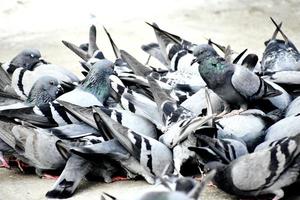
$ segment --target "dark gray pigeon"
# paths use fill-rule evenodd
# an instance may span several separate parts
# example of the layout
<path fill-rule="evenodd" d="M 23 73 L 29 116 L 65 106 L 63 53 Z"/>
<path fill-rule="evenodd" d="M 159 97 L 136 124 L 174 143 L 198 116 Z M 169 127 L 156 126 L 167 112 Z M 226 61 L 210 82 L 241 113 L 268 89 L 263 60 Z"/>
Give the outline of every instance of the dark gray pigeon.
<path fill-rule="evenodd" d="M 282 188 L 291 185 L 299 180 L 300 150 L 300 133 L 297 136 L 283 139 L 277 142 L 277 144 L 271 148 L 266 149 L 245 155 L 231 162 L 230 164 L 226 165 L 216 162 L 211 162 L 206 165 L 206 169 L 216 169 L 217 171 L 213 182 L 221 189 L 228 193 L 242 197 L 255 197 L 263 195 L 275 195 L 274 199 L 280 199 L 284 197 L 284 193 Z"/>
<path fill-rule="evenodd" d="M 15 69 L 18 68 L 23 68 L 32 71 L 37 64 L 41 62 L 45 62 L 41 59 L 41 54 L 39 50 L 38 49 L 30 48 L 26 48 L 19 53 L 10 61 L 2 64 L 2 68 L 9 74 L 12 74 Z"/>

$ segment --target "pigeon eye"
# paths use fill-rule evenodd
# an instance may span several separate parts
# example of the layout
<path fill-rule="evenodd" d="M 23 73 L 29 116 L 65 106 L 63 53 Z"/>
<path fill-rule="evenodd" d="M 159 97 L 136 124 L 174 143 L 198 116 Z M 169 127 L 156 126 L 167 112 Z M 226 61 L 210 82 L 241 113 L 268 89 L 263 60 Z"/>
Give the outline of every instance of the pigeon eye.
<path fill-rule="evenodd" d="M 30 54 L 31 57 L 34 58 L 34 54 Z"/>
<path fill-rule="evenodd" d="M 49 81 L 50 85 L 54 85 L 54 81 L 50 81 L 50 83 Z"/>

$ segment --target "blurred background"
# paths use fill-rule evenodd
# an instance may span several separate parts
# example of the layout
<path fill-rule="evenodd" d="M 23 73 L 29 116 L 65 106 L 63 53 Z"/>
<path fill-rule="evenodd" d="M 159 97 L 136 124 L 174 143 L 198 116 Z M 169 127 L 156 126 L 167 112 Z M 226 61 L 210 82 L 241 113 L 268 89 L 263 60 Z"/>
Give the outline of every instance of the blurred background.
<path fill-rule="evenodd" d="M 270 1 L 252 0 L 212 0 L 208 1 L 202 0 L 153 0 L 149 1 L 133 0 L 120 1 L 114 0 L 77 0 L 0 0 L 0 62 L 8 61 L 25 47 L 34 47 L 39 49 L 45 59 L 55 64 L 63 66 L 79 72 L 79 58 L 65 47 L 60 40 L 67 40 L 78 45 L 88 41 L 88 32 L 90 24 L 95 24 L 98 31 L 98 45 L 107 58 L 114 59 L 114 55 L 108 40 L 101 26 L 106 27 L 119 47 L 127 51 L 144 63 L 148 56 L 139 48 L 142 45 L 156 40 L 153 30 L 143 22 L 156 22 L 160 27 L 195 43 L 203 43 L 207 42 L 205 38 L 210 38 L 214 41 L 225 45 L 230 44 L 233 49 L 239 52 L 247 48 L 249 53 L 256 53 L 260 58 L 264 50 L 264 41 L 270 38 L 275 28 L 268 17 L 272 16 L 277 22 L 283 21 L 282 29 L 293 42 L 299 47 L 300 43 L 300 0 L 274 0 Z M 16 170 L 6 170 L 0 169 L 0 199 L 43 199 L 46 192 L 50 189 L 54 182 L 53 180 L 42 180 L 35 176 L 23 175 Z M 122 196 L 144 191 L 148 186 L 144 181 L 138 182 L 123 182 L 105 185 L 91 183 L 83 184 L 75 195 L 73 199 L 100 199 L 101 190 Z M 213 190 L 202 199 L 231 199 L 217 191 Z"/>
<path fill-rule="evenodd" d="M 113 38 L 119 47 L 126 50 L 144 62 L 147 56 L 139 47 L 143 44 L 156 40 L 151 28 L 143 22 L 156 22 L 160 27 L 196 43 L 202 43 L 206 42 L 205 38 L 211 38 L 215 41 L 225 45 L 230 44 L 234 50 L 240 51 L 246 48 L 260 56 L 264 49 L 263 41 L 271 37 L 274 27 L 269 18 L 271 16 L 279 22 L 283 22 L 283 30 L 297 46 L 300 42 L 300 20 L 300 0 L 274 0 L 270 1 L 250 0 L 179 0 L 175 1 L 169 0 L 153 0 L 149 1 L 133 0 L 120 1 L 116 0 L 87 0 L 81 1 L 63 0 L 0 0 L 0 62 L 7 61 L 19 51 L 25 47 L 35 47 L 41 50 L 43 56 L 48 60 L 56 64 L 71 67 L 78 66 L 78 58 L 60 43 L 62 39 L 78 44 L 88 41 L 88 27 L 93 23 L 98 27 L 98 44 L 108 58 L 114 58 L 111 48 L 102 27 L 103 25 L 110 31 Z"/>

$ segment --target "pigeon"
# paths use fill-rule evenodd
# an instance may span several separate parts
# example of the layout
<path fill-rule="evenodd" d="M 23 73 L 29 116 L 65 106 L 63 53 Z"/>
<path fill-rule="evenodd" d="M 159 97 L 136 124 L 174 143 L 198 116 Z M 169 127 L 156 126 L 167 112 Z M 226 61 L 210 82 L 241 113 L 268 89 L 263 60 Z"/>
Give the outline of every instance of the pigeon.
<path fill-rule="evenodd" d="M 298 126 L 298 123 L 297 123 L 300 117 L 298 114 L 296 115 L 287 117 L 282 119 L 275 123 L 266 130 L 265 141 L 273 141 L 281 139 L 285 137 L 291 137 L 297 135 L 300 131 L 300 126 Z"/>
<path fill-rule="evenodd" d="M 63 168 L 65 164 L 65 161 L 61 155 L 56 149 L 56 143 L 59 139 L 45 129 L 38 128 L 24 122 L 23 125 L 19 125 L 10 122 L 6 122 L 1 120 L 0 124 L 2 128 L 0 133 L 0 137 L 2 141 L 3 141 L 14 150 L 13 155 L 18 159 L 26 163 L 30 166 L 35 167 L 36 172 L 39 176 L 43 176 L 42 172 L 46 170 L 58 170 Z M 51 154 L 47 154 L 47 152 L 51 152 Z"/>
<path fill-rule="evenodd" d="M 63 93 L 63 89 L 59 83 L 57 79 L 51 76 L 46 76 L 39 78 L 33 85 L 31 89 L 26 97 L 26 99 L 22 99 L 20 96 L 14 95 L 16 96 L 9 95 L 9 92 L 7 95 L 8 99 L 10 97 L 21 100 L 25 100 L 25 103 L 31 105 L 39 105 L 53 101 Z M 12 105 L 2 106 L 1 106 L 0 110 L 4 110 L 10 107 L 15 107 L 13 103 Z M 5 98 L 6 94 L 4 91 L 1 95 Z"/>
<path fill-rule="evenodd" d="M 196 147 L 189 147 L 189 150 L 194 151 L 195 151 L 197 155 L 198 153 L 199 159 L 203 159 L 205 160 L 201 163 L 205 163 L 213 161 L 217 161 L 221 162 L 225 164 L 229 164 L 232 161 L 240 157 L 249 153 L 246 144 L 242 141 L 234 139 L 221 139 L 213 138 L 203 135 L 196 135 L 197 139 L 199 144 L 200 142 L 200 146 Z"/>
<path fill-rule="evenodd" d="M 126 110 L 114 109 L 112 108 L 98 107 L 104 112 L 111 118 L 122 125 L 134 131 L 148 136 L 152 138 L 157 138 L 157 132 L 155 126 L 148 120 L 143 117 L 142 117 L 131 112 Z M 67 102 L 59 101 L 60 105 L 67 109 L 69 113 L 71 113 L 93 128 L 97 129 L 98 127 L 94 119 L 92 108 L 90 107 L 87 108 L 72 104 Z"/>
<path fill-rule="evenodd" d="M 93 65 L 91 70 L 83 81 L 73 90 L 59 97 L 58 100 L 69 102 L 74 104 L 86 107 L 96 105 L 102 106 L 108 98 L 110 94 L 109 76 L 113 74 L 113 65 L 114 65 L 111 61 L 105 60 L 99 60 Z"/>
<path fill-rule="evenodd" d="M 150 184 L 155 184 L 155 178 L 153 174 L 143 166 L 139 162 L 139 161 L 130 154 L 115 138 L 111 140 L 105 141 L 100 143 L 78 147 L 73 147 L 69 150 L 73 153 L 91 162 L 96 163 L 101 163 L 108 159 L 112 160 L 120 164 L 122 168 L 126 169 L 127 173 L 127 176 L 132 177 L 135 175 L 139 175 L 145 178 L 146 181 Z"/>
<path fill-rule="evenodd" d="M 268 99 L 260 99 L 263 101 L 267 101 L 270 106 L 272 105 L 273 107 L 273 109 L 278 109 L 282 110 L 282 111 L 286 109 L 291 102 L 292 98 L 292 96 L 283 88 L 279 85 L 269 80 L 264 79 L 264 81 L 270 85 L 275 89 L 281 92 L 281 94 L 277 96 L 266 98 Z"/>
<path fill-rule="evenodd" d="M 2 64 L 1 66 L 8 74 L 12 74 L 15 69 L 18 68 L 24 68 L 24 69 L 32 71 L 37 65 L 37 64 L 41 62 L 41 63 L 46 62 L 41 59 L 41 54 L 39 50 L 37 49 L 31 48 L 27 48 L 25 49 L 24 49 L 19 53 L 10 61 Z"/>
<path fill-rule="evenodd" d="M 172 154 L 169 148 L 160 142 L 152 138 L 138 134 L 129 129 L 114 121 L 110 118 L 100 109 L 95 107 L 94 110 L 95 111 L 94 115 L 99 115 L 104 124 L 110 131 L 111 135 L 117 139 L 121 143 L 125 149 L 129 151 L 131 155 L 133 155 L 145 169 L 155 176 L 159 176 L 165 167 L 171 163 L 172 163 Z"/>
<path fill-rule="evenodd" d="M 55 126 L 55 124 L 50 121 L 42 115 L 38 115 L 31 110 L 36 106 L 42 107 L 47 104 L 53 101 L 63 93 L 63 89 L 55 77 L 46 76 L 37 80 L 33 86 L 26 100 L 22 101 L 18 96 L 11 97 L 4 93 L 2 95 L 6 98 L 14 98 L 19 100 L 19 102 L 10 105 L 0 106 L 0 116 L 13 120 L 18 119 L 22 121 L 27 121 L 27 122 L 42 126 Z"/>
<path fill-rule="evenodd" d="M 76 155 L 71 155 L 67 162 L 67 163 L 62 173 L 59 178 L 54 184 L 53 188 L 49 191 L 46 193 L 46 197 L 49 198 L 67 198 L 71 197 L 81 180 L 92 168 L 92 164 L 81 157 Z"/>
<path fill-rule="evenodd" d="M 1 91 L 8 92 L 19 95 L 23 100 L 26 99 L 32 87 L 36 81 L 42 77 L 47 76 L 51 76 L 56 78 L 61 85 L 64 82 L 71 83 L 79 81 L 78 77 L 70 71 L 62 67 L 52 64 L 43 62 L 39 62 L 38 55 L 31 53 L 35 57 L 31 59 L 37 59 L 38 61 L 35 60 L 36 66 L 31 71 L 25 67 L 17 67 L 6 69 L 4 65 L 0 70 L 1 80 Z M 6 70 L 10 70 L 9 74 Z"/>
<path fill-rule="evenodd" d="M 262 72 L 263 74 L 267 74 L 271 72 L 288 71 L 298 71 L 300 70 L 300 66 L 299 62 L 300 56 L 298 51 L 296 47 L 295 46 L 282 31 L 281 29 L 281 25 L 278 25 L 271 17 L 271 20 L 276 27 L 276 29 L 271 39 L 264 43 L 267 45 L 263 55 L 261 63 Z M 278 32 L 280 32 L 284 40 L 280 40 L 276 39 Z"/>
<path fill-rule="evenodd" d="M 151 90 L 160 113 L 161 119 L 164 124 L 164 128 L 161 130 L 165 133 L 158 139 L 165 144 L 170 148 L 172 148 L 179 143 L 185 139 L 186 139 L 189 134 L 194 131 L 202 125 L 206 123 L 213 116 L 203 117 L 198 117 L 191 111 L 177 104 L 175 100 L 170 97 L 166 92 L 162 90 L 154 78 L 148 76 L 147 78 L 150 85 Z"/>
<path fill-rule="evenodd" d="M 223 115 L 227 113 L 230 105 L 233 105 L 239 107 L 238 113 L 247 110 L 247 102 L 252 100 L 277 96 L 281 94 L 280 91 L 275 89 L 269 84 L 255 74 L 244 67 L 239 65 L 235 65 L 227 62 L 221 57 L 217 53 L 210 45 L 198 45 L 194 50 L 194 55 L 196 58 L 193 63 L 197 62 L 199 65 L 199 72 L 204 81 L 207 83 L 208 87 L 214 91 L 218 95 L 228 104 L 225 108 Z"/>
<path fill-rule="evenodd" d="M 264 195 L 275 195 L 274 199 L 280 199 L 284 197 L 283 187 L 289 186 L 299 180 L 299 149 L 300 135 L 295 135 L 297 136 L 284 138 L 277 142 L 277 144 L 271 148 L 266 149 L 242 156 L 227 165 L 217 162 L 210 162 L 205 166 L 206 170 L 216 169 L 216 174 L 213 181 L 218 187 L 228 193 L 242 197 L 254 197 Z"/>
<path fill-rule="evenodd" d="M 287 108 L 285 113 L 285 117 L 288 117 L 298 115 L 300 112 L 300 97 L 295 98 L 292 102 L 291 102 Z"/>
<path fill-rule="evenodd" d="M 111 87 L 115 92 L 118 96 L 118 98 L 122 107 L 126 110 L 130 111 L 138 115 L 140 115 L 151 121 L 152 123 L 156 125 L 156 127 L 160 129 L 164 126 L 162 121 L 158 110 L 157 105 L 154 101 L 145 96 L 130 89 L 126 87 L 125 86 L 121 80 L 116 76 L 112 76 L 110 77 L 111 83 Z"/>
<path fill-rule="evenodd" d="M 194 114 L 198 116 L 205 116 L 207 113 L 207 101 L 203 100 L 205 99 L 205 92 L 207 88 L 201 88 L 200 90 L 187 99 L 181 103 L 180 104 L 180 105 L 189 110 L 193 111 Z M 223 108 L 223 102 L 221 98 L 212 91 L 213 90 L 208 89 L 208 91 L 212 105 L 213 113 L 218 113 L 222 112 Z M 201 100 L 201 101 L 198 100 L 202 99 Z"/>
<path fill-rule="evenodd" d="M 89 72 L 87 77 L 73 90 L 62 95 L 55 100 L 69 102 L 73 104 L 78 105 L 85 107 L 96 105 L 103 106 L 110 95 L 110 89 L 109 76 L 113 74 L 113 68 L 112 70 L 113 63 L 107 60 L 100 60 L 94 64 L 92 69 Z M 8 113 L 12 117 L 19 118 L 28 117 L 25 115 L 30 114 L 33 116 L 40 116 L 47 119 L 47 121 L 43 123 L 38 120 L 29 122 L 41 126 L 47 126 L 48 123 L 55 126 L 62 125 L 70 124 L 79 122 L 78 118 L 66 112 L 65 108 L 55 101 L 45 104 L 38 105 L 33 107 L 19 110 L 21 116 L 17 116 L 11 112 Z"/>
<path fill-rule="evenodd" d="M 215 174 L 215 171 L 211 171 L 203 178 L 201 182 L 196 183 L 189 192 L 177 191 L 179 190 L 171 191 L 153 191 L 147 192 L 139 197 L 133 198 L 136 200 L 151 200 L 155 199 L 170 200 L 196 200 L 201 199 L 200 196 L 202 193 L 205 187 L 213 178 Z M 109 194 L 105 193 L 104 193 L 101 198 L 103 200 L 111 200 L 116 199 L 122 200 L 122 198 L 117 198 Z"/>
<path fill-rule="evenodd" d="M 218 129 L 218 138 L 231 138 L 236 139 L 238 138 L 246 143 L 248 149 L 251 153 L 257 145 L 264 141 L 266 134 L 267 134 L 265 130 L 271 126 L 275 122 L 279 119 L 281 112 L 274 112 L 267 114 L 259 110 L 251 109 L 236 115 L 222 118 L 215 122 Z"/>
<path fill-rule="evenodd" d="M 148 76 L 148 81 L 150 85 L 151 90 L 158 108 L 160 112 L 161 118 L 164 123 L 164 128 L 161 130 L 164 134 L 160 136 L 159 140 L 173 150 L 173 155 L 174 165 L 177 172 L 181 174 L 185 172 L 182 167 L 187 162 L 194 159 L 195 155 L 194 152 L 189 151 L 187 147 L 195 145 L 196 140 L 192 134 L 195 131 L 212 118 L 212 116 L 202 117 L 197 117 L 194 113 L 187 109 L 182 106 L 178 105 L 167 93 L 162 90 L 154 78 Z"/>
<path fill-rule="evenodd" d="M 196 45 L 174 34 L 172 34 L 160 28 L 154 23 L 152 24 L 146 23 L 153 28 L 158 42 L 158 47 L 152 48 L 150 47 L 151 50 L 149 50 L 149 46 L 143 48 L 144 50 L 148 49 L 147 52 L 153 52 L 153 49 L 156 53 L 153 55 L 161 61 L 160 57 L 164 57 L 162 63 L 167 63 L 166 67 L 168 68 L 170 72 L 166 74 L 165 78 L 171 82 L 168 84 L 184 83 L 190 85 L 190 84 L 198 87 L 202 87 L 206 85 L 199 74 L 197 68 L 197 64 L 190 64 L 194 58 L 192 51 Z M 156 51 L 157 49 L 161 51 Z"/>

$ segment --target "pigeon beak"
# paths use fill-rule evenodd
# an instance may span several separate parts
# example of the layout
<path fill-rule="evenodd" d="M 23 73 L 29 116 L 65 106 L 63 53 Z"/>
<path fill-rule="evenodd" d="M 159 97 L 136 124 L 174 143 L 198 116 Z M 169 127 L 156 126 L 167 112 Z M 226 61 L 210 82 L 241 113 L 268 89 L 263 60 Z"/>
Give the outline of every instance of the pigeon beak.
<path fill-rule="evenodd" d="M 42 64 L 47 64 L 47 62 L 41 57 L 40 59 L 39 57 L 39 62 L 44 63 Z"/>
<path fill-rule="evenodd" d="M 198 59 L 196 58 L 194 59 L 193 59 L 190 65 L 192 66 L 194 63 L 198 62 Z"/>

